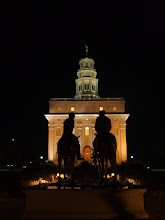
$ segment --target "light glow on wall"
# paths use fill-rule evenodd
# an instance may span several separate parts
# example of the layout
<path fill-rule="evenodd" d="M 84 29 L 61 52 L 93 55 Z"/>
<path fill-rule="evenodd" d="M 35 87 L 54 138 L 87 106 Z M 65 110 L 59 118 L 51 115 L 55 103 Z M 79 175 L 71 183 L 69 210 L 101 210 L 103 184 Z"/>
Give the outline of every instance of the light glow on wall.
<path fill-rule="evenodd" d="M 85 135 L 88 136 L 89 136 L 89 127 L 85 127 Z"/>
<path fill-rule="evenodd" d="M 75 109 L 72 105 L 71 110 L 71 112 L 74 112 Z"/>
<path fill-rule="evenodd" d="M 61 136 L 61 131 L 60 127 L 57 127 L 56 132 L 56 136 Z"/>

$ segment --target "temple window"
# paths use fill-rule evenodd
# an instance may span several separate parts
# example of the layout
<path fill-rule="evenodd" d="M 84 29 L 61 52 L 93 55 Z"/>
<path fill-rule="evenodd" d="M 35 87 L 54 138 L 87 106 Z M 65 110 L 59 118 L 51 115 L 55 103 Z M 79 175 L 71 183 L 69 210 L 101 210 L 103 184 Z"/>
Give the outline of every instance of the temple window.
<path fill-rule="evenodd" d="M 89 90 L 89 84 L 87 84 L 87 90 Z"/>
<path fill-rule="evenodd" d="M 116 111 L 117 109 L 117 107 L 115 106 L 113 106 L 113 111 Z"/>
<path fill-rule="evenodd" d="M 89 127 L 85 127 L 85 135 L 88 136 L 89 136 Z"/>
<path fill-rule="evenodd" d="M 85 85 L 85 91 L 86 89 L 86 83 Z"/>
<path fill-rule="evenodd" d="M 102 107 L 100 107 L 100 111 L 101 111 L 105 108 Z"/>
<path fill-rule="evenodd" d="M 71 112 L 74 112 L 75 109 L 72 105 L 71 110 Z"/>
<path fill-rule="evenodd" d="M 61 129 L 58 127 L 56 130 L 56 136 L 61 136 Z"/>

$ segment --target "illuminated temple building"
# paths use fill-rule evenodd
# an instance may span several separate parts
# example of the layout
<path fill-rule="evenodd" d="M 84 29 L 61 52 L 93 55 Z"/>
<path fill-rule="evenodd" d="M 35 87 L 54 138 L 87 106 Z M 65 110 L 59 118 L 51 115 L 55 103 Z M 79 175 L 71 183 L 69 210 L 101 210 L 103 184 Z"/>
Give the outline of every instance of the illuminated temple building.
<path fill-rule="evenodd" d="M 64 120 L 68 118 L 68 114 L 71 112 L 75 112 L 75 127 L 73 132 L 76 136 L 80 136 L 79 140 L 81 148 L 81 153 L 84 157 L 84 159 L 91 163 L 92 161 L 91 156 L 93 147 L 92 143 L 95 137 L 95 122 L 97 117 L 100 110 L 105 110 L 106 114 L 111 120 L 112 127 L 111 132 L 115 135 L 117 142 L 117 153 L 116 155 L 117 163 L 127 160 L 127 153 L 126 130 L 126 121 L 130 115 L 125 113 L 125 102 L 124 98 L 100 98 L 98 94 L 98 84 L 97 73 L 94 67 L 94 60 L 90 58 L 86 57 L 79 61 L 80 68 L 77 73 L 76 86 L 76 94 L 74 98 L 51 98 L 49 102 L 49 114 L 44 115 L 48 121 L 48 160 L 53 161 L 56 165 L 58 156 L 57 151 L 57 144 L 63 133 L 63 124 Z"/>

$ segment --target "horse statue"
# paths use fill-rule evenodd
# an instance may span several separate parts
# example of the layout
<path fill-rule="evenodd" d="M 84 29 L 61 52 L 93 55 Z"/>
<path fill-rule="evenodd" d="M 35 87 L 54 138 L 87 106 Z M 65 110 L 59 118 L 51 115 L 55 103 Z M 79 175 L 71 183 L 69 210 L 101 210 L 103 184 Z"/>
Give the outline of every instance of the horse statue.
<path fill-rule="evenodd" d="M 57 146 L 58 154 L 58 165 L 60 169 L 61 167 L 62 159 L 64 162 L 64 179 L 66 179 L 66 171 L 70 171 L 71 177 L 71 185 L 75 184 L 74 183 L 74 165 L 77 154 L 77 149 L 80 148 L 79 142 L 78 138 L 81 136 L 78 137 L 72 134 L 73 135 L 67 136 L 62 136 L 60 140 L 58 142 L 58 148 Z"/>
<path fill-rule="evenodd" d="M 94 161 L 98 160 L 99 164 L 99 168 L 101 176 L 101 180 L 103 180 L 104 179 L 103 177 L 105 176 L 105 180 L 107 181 L 107 168 L 108 161 L 109 161 L 114 170 L 114 174 L 116 171 L 116 153 L 117 147 L 116 140 L 115 136 L 111 133 L 104 135 L 98 135 L 97 133 L 96 140 L 96 149 Z"/>

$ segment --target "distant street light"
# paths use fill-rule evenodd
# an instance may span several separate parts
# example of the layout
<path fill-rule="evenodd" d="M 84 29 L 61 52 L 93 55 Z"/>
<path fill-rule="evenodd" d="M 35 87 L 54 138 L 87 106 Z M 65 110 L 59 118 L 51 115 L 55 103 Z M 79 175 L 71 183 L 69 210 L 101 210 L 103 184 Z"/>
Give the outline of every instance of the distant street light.
<path fill-rule="evenodd" d="M 135 158 L 133 157 L 135 156 L 131 155 L 131 159 Z"/>
<path fill-rule="evenodd" d="M 43 156 L 40 156 L 40 159 L 43 159 Z"/>
<path fill-rule="evenodd" d="M 16 166 L 16 145 L 15 147 L 16 142 L 15 138 L 11 138 L 10 141 L 10 166 L 9 167 L 11 172 L 11 167 L 12 169 L 13 171 L 14 169 L 12 168 Z"/>

